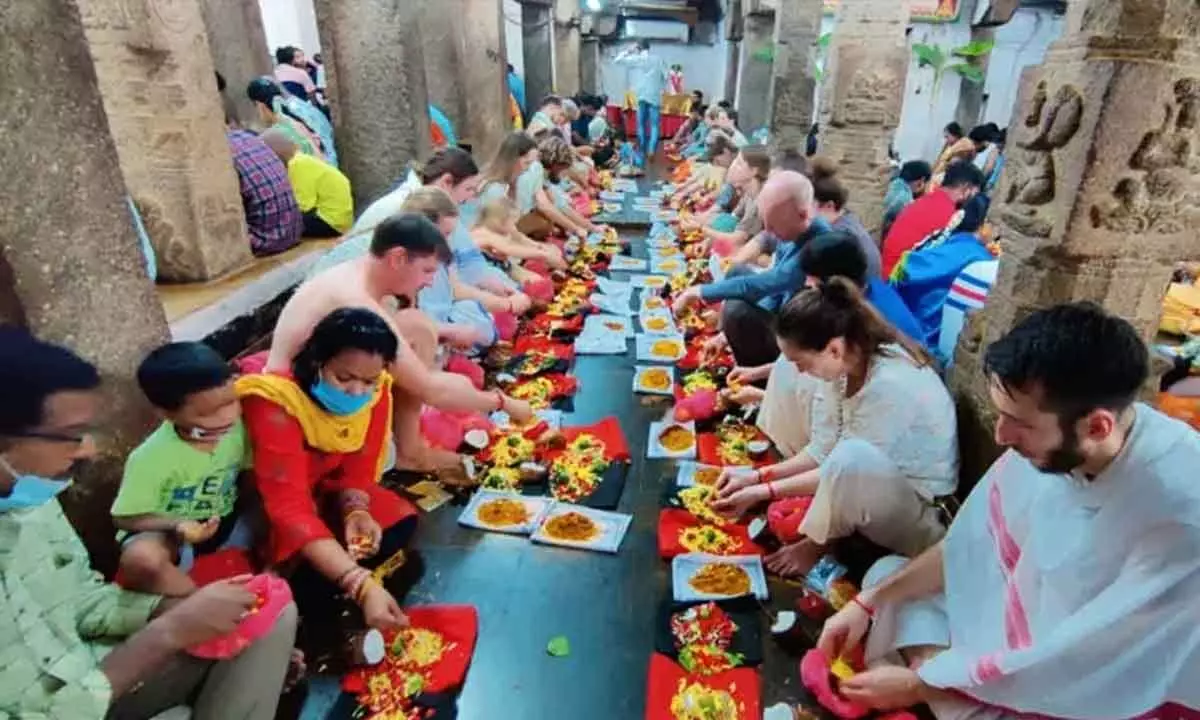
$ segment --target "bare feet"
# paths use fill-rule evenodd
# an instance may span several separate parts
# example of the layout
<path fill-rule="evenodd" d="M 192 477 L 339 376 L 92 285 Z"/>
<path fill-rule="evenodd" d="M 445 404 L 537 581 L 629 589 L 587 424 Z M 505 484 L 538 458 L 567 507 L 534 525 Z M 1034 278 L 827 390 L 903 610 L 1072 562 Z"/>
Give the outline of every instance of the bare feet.
<path fill-rule="evenodd" d="M 817 563 L 826 551 L 826 547 L 807 538 L 803 538 L 797 542 L 783 547 L 766 557 L 765 562 L 766 566 L 771 572 L 786 578 L 800 578 L 807 574 Z"/>

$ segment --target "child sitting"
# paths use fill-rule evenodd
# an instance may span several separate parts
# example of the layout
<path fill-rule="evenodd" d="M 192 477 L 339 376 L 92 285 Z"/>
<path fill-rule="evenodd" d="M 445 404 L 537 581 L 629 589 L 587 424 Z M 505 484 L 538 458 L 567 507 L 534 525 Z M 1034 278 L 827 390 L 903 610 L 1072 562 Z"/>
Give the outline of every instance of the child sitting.
<path fill-rule="evenodd" d="M 564 269 L 566 264 L 561 251 L 553 245 L 534 241 L 517 230 L 518 211 L 514 202 L 505 195 L 486 202 L 481 209 L 475 226 L 471 231 L 472 239 L 489 260 L 506 271 L 517 282 L 522 284 L 539 278 L 537 274 L 521 266 L 518 261 L 530 260 L 543 261 L 549 269 Z"/>
<path fill-rule="evenodd" d="M 170 343 L 151 352 L 138 368 L 137 378 L 142 391 L 164 420 L 127 458 L 121 487 L 111 509 L 121 544 L 120 569 L 124 586 L 132 590 L 173 597 L 187 596 L 197 588 L 186 573 L 196 556 L 228 546 L 248 546 L 248 533 L 236 514 L 238 473 L 248 468 L 248 445 L 230 368 L 219 354 L 201 342 Z"/>

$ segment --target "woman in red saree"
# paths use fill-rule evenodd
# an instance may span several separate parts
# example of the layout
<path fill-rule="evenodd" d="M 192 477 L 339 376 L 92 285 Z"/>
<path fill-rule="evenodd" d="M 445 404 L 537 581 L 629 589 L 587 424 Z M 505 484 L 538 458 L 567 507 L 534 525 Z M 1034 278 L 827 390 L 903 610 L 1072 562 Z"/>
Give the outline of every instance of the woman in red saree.
<path fill-rule="evenodd" d="M 298 601 L 314 587 L 327 598 L 340 592 L 357 603 L 368 626 L 384 629 L 404 625 L 407 621 L 396 600 L 368 569 L 401 548 L 415 529 L 416 513 L 412 504 L 377 484 L 387 457 L 385 440 L 391 433 L 392 405 L 391 378 L 383 369 L 395 359 L 398 340 L 384 320 L 367 309 L 338 309 L 323 319 L 297 355 L 290 373 L 246 375 L 236 383 L 253 452 L 252 478 L 262 501 L 269 533 L 267 562 L 294 570 L 290 576 Z"/>

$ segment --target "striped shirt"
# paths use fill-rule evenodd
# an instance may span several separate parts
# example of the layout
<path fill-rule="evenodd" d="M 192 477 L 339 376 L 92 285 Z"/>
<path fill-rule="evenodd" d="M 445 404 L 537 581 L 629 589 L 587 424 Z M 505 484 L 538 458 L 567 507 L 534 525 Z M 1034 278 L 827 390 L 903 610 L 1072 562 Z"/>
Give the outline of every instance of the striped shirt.
<path fill-rule="evenodd" d="M 984 260 L 972 263 L 962 270 L 952 284 L 944 304 L 941 329 L 938 345 L 938 352 L 945 368 L 951 364 L 958 338 L 965 324 L 967 315 L 984 307 L 988 295 L 996 277 L 999 260 Z"/>

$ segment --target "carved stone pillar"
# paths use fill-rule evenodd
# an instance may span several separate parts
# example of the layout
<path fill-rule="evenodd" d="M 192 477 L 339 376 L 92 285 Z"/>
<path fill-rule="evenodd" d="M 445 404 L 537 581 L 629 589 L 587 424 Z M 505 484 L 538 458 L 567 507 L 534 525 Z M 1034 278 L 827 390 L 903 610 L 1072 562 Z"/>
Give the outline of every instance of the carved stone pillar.
<path fill-rule="evenodd" d="M 860 0 L 840 3 L 836 28 L 833 34 L 822 91 L 820 153 L 837 162 L 841 179 L 848 187 L 850 206 L 873 234 L 880 228 L 889 169 L 888 148 L 900 119 L 908 70 L 911 60 L 905 31 L 909 20 L 910 4 L 908 0 Z"/>
<path fill-rule="evenodd" d="M 581 37 L 579 25 L 580 17 L 580 2 L 576 0 L 555 0 L 554 8 L 555 78 L 554 86 L 556 93 L 563 97 L 573 97 L 581 91 Z"/>
<path fill-rule="evenodd" d="M 257 0 L 203 0 L 202 9 L 214 68 L 223 75 L 228 84 L 226 92 L 237 111 L 237 118 L 244 126 L 258 120 L 255 105 L 245 93 L 250 81 L 259 76 L 271 74 L 273 69 L 270 52 L 267 47 L 261 11 Z"/>
<path fill-rule="evenodd" d="M 237 177 L 225 135 L 224 112 L 215 84 L 214 69 L 199 3 L 191 2 L 130 3 L 120 0 L 77 0 L 124 179 L 141 212 L 156 253 L 160 280 L 195 281 L 211 279 L 252 260 Z"/>
<path fill-rule="evenodd" d="M 537 110 L 542 99 L 553 92 L 554 85 L 553 30 L 553 17 L 552 8 L 546 5 L 530 3 L 521 5 L 522 17 L 523 51 L 526 93 L 526 117 L 530 116 Z"/>
<path fill-rule="evenodd" d="M 740 126 L 748 133 L 771 122 L 771 92 L 775 55 L 775 14 L 763 12 L 745 16 L 743 40 L 740 44 L 740 55 L 736 97 Z M 778 133 L 777 126 L 772 126 L 772 130 Z M 787 93 L 779 95 L 782 100 Z M 808 109 L 811 115 L 811 101 Z"/>
<path fill-rule="evenodd" d="M 442 109 L 453 122 L 461 142 L 471 145 L 477 160 L 484 163 L 497 148 L 510 128 L 502 9 L 501 0 L 446 0 L 437 2 L 420 3 L 425 75 L 430 102 Z"/>
<path fill-rule="evenodd" d="M 770 125 L 773 142 L 780 147 L 803 148 L 814 117 L 814 103 L 816 84 L 813 64 L 815 47 L 818 40 L 823 6 L 823 0 L 779 0 L 775 14 L 774 33 L 774 52 L 769 109 Z M 849 3 L 841 2 L 843 8 Z"/>
<path fill-rule="evenodd" d="M 404 0 L 317 0 L 315 5 L 331 105 L 333 110 L 340 164 L 352 183 L 356 205 L 362 209 L 389 190 L 403 175 L 408 162 L 426 157 L 430 146 L 428 106 L 419 21 L 420 4 Z"/>
<path fill-rule="evenodd" d="M 1155 333 L 1174 261 L 1200 255 L 1196 231 L 1200 218 L 1195 199 L 1200 191 L 1200 157 L 1195 150 L 1200 114 L 1200 6 L 1186 0 L 1093 0 L 1071 4 L 1063 38 L 1052 45 L 1043 64 L 1026 69 L 1009 131 L 1008 160 L 989 215 L 1004 246 L 999 274 L 984 308 L 961 334 L 950 381 L 963 406 L 980 430 L 978 436 L 964 439 L 964 477 L 973 480 L 996 452 L 989 435 L 993 412 L 979 363 L 983 349 L 1034 310 L 1062 302 L 1091 300 L 1132 322 L 1148 341 Z M 968 457 L 966 446 L 979 450 Z"/>
<path fill-rule="evenodd" d="M 0 204 L 0 305 L 5 320 L 23 324 L 41 338 L 66 345 L 100 367 L 106 382 L 103 454 L 66 496 L 66 507 L 100 568 L 111 569 L 116 561 L 113 532 L 107 511 L 119 480 L 123 458 L 154 422 L 132 375 L 146 352 L 169 338 L 164 312 L 148 278 L 125 198 L 125 185 L 77 6 L 73 0 L 42 0 L 30 3 L 7 4 L 0 8 L 0 34 L 7 40 L 0 48 L 0 86 L 9 91 L 0 107 L 0 134 L 5 140 L 0 156 L 6 171 L 5 203 Z"/>
<path fill-rule="evenodd" d="M 599 70 L 601 62 L 600 55 L 600 44 L 598 39 L 594 37 L 582 39 L 580 62 L 580 88 L 582 92 L 592 94 L 599 94 L 601 90 L 599 78 Z"/>

